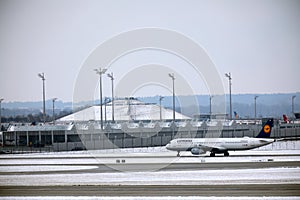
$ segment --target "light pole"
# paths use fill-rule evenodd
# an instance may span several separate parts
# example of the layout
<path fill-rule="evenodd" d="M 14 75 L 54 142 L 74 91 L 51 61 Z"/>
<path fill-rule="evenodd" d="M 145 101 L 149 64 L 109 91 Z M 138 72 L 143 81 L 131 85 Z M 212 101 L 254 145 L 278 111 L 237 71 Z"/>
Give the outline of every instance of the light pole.
<path fill-rule="evenodd" d="M 97 72 L 95 73 L 99 75 L 100 89 L 99 88 L 100 92 L 100 116 L 101 126 L 101 130 L 103 130 L 103 120 L 102 105 L 102 74 L 106 74 L 104 73 L 108 70 L 107 69 L 103 69 L 99 68 L 100 69 L 94 69 L 95 72 Z"/>
<path fill-rule="evenodd" d="M 212 101 L 213 95 L 210 95 L 210 119 L 212 119 Z"/>
<path fill-rule="evenodd" d="M 165 97 L 159 96 L 160 108 L 160 122 L 162 119 L 162 104 L 161 103 L 164 98 Z"/>
<path fill-rule="evenodd" d="M 107 111 L 106 106 L 108 105 L 106 105 L 108 102 L 109 98 L 107 97 L 106 96 L 104 100 L 105 110 L 105 123 L 107 123 Z"/>
<path fill-rule="evenodd" d="M 259 96 L 255 96 L 254 99 L 254 117 L 256 121 L 256 115 L 257 117 L 256 113 L 257 115 L 256 110 L 256 100 L 258 97 Z"/>
<path fill-rule="evenodd" d="M 2 97 L 0 100 L 0 133 L 2 130 L 2 119 L 1 110 L 2 112 L 1 104 L 4 99 Z M 3 140 L 2 141 L 3 143 Z"/>
<path fill-rule="evenodd" d="M 111 85 L 112 89 L 112 99 L 111 97 L 112 103 L 112 122 L 114 122 L 114 79 L 112 71 L 110 75 L 108 72 L 107 76 L 111 79 L 112 87 Z"/>
<path fill-rule="evenodd" d="M 55 124 L 55 102 L 57 99 L 58 98 L 54 98 L 52 99 L 53 107 L 53 115 L 52 113 L 53 120 L 53 124 Z"/>
<path fill-rule="evenodd" d="M 44 124 L 46 122 L 46 118 L 45 103 L 45 74 L 43 73 L 39 73 L 38 76 L 42 79 L 43 83 L 43 116 Z"/>
<path fill-rule="evenodd" d="M 230 120 L 232 120 L 232 104 L 231 89 L 231 85 L 232 85 L 231 81 L 232 79 L 230 71 L 229 73 L 225 73 L 225 75 L 228 79 L 229 83 L 229 87 L 230 101 L 230 114 L 229 117 L 230 115 Z"/>
<path fill-rule="evenodd" d="M 172 73 L 169 73 L 169 77 L 172 79 L 173 91 L 173 123 L 175 123 L 175 88 L 174 84 L 175 78 L 174 73 L 170 74 Z"/>

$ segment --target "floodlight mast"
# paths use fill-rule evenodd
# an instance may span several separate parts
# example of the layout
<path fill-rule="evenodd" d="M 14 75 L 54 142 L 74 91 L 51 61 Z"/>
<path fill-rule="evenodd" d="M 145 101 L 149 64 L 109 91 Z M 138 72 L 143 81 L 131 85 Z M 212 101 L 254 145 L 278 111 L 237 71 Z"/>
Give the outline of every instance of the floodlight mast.
<path fill-rule="evenodd" d="M 256 101 L 259 96 L 255 96 L 254 99 L 254 117 L 256 121 L 257 117 L 257 113 L 256 110 L 257 112 L 256 107 Z"/>
<path fill-rule="evenodd" d="M 100 116 L 101 126 L 101 130 L 103 130 L 103 115 L 102 111 L 103 113 L 102 108 L 102 74 L 106 74 L 104 73 L 108 70 L 104 68 L 105 69 L 98 68 L 100 69 L 94 69 L 94 70 L 99 76 L 100 87 L 99 91 L 100 95 Z"/>
<path fill-rule="evenodd" d="M 214 96 L 212 95 L 211 94 L 209 98 L 210 102 L 210 121 L 212 118 L 212 100 Z"/>
<path fill-rule="evenodd" d="M 172 79 L 173 91 L 173 123 L 175 123 L 175 88 L 174 84 L 175 78 L 174 73 L 170 73 L 168 74 L 171 79 Z"/>
<path fill-rule="evenodd" d="M 232 79 L 230 71 L 229 73 L 225 73 L 225 75 L 228 79 L 229 83 L 229 88 L 230 102 L 230 114 L 229 115 L 231 121 L 232 119 L 232 104 L 231 89 L 231 85 L 232 85 L 231 81 Z"/>
<path fill-rule="evenodd" d="M 53 124 L 55 124 L 55 102 L 57 99 L 58 98 L 54 98 L 52 99 L 53 107 L 53 111 L 52 116 L 53 120 Z"/>
<path fill-rule="evenodd" d="M 159 96 L 160 108 L 160 122 L 162 119 L 162 103 L 161 103 L 164 98 L 165 97 Z"/>
<path fill-rule="evenodd" d="M 106 124 L 107 122 L 107 108 L 106 110 L 107 105 L 106 105 L 108 102 L 109 98 L 107 97 L 105 97 L 104 100 L 104 108 L 105 112 L 104 110 L 105 115 L 104 120 Z"/>
<path fill-rule="evenodd" d="M 45 80 L 45 74 L 43 73 L 39 73 L 38 76 L 42 79 L 43 83 L 43 120 L 45 124 L 46 120 L 46 116 L 45 105 L 45 82 L 46 78 Z"/>
<path fill-rule="evenodd" d="M 112 87 L 112 93 L 111 91 L 112 95 L 112 99 L 111 97 L 112 105 L 112 122 L 114 122 L 114 78 L 113 73 L 112 71 L 110 75 L 108 72 L 107 76 L 111 79 L 111 85 L 112 83 L 111 89 Z"/>

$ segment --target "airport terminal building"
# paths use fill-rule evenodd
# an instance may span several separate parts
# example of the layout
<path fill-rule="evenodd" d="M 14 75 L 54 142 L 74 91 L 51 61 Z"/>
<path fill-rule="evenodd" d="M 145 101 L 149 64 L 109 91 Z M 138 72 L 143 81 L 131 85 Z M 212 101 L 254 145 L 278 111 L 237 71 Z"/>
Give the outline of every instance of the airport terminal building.
<path fill-rule="evenodd" d="M 261 128 L 261 122 L 257 125 L 250 121 L 236 120 L 205 120 L 193 119 L 175 111 L 175 122 L 173 122 L 173 110 L 164 108 L 154 104 L 144 103 L 135 99 L 131 98 L 130 99 L 116 100 L 114 103 L 114 121 L 112 121 L 112 106 L 111 102 L 103 106 L 103 126 L 101 129 L 100 116 L 100 106 L 92 106 L 79 111 L 57 120 L 55 124 L 19 125 L 10 125 L 7 131 L 1 134 L 2 145 L 7 148 L 12 147 L 19 149 L 19 151 L 37 150 L 44 151 L 60 151 L 90 149 L 102 149 L 123 148 L 142 147 L 165 146 L 172 138 L 185 137 L 191 138 L 217 137 L 245 137 L 243 136 L 255 137 L 258 132 Z M 283 125 L 275 124 L 271 137 L 275 138 L 296 137 L 300 137 L 300 126 L 293 124 L 287 124 Z"/>

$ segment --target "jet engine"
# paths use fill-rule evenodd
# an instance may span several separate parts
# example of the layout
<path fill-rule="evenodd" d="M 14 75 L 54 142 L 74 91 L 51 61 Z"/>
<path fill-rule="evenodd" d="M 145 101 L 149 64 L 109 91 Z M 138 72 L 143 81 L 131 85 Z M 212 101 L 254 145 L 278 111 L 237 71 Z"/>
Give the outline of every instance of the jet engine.
<path fill-rule="evenodd" d="M 203 154 L 206 152 L 204 150 L 197 148 L 192 148 L 191 151 L 192 154 L 195 155 Z"/>

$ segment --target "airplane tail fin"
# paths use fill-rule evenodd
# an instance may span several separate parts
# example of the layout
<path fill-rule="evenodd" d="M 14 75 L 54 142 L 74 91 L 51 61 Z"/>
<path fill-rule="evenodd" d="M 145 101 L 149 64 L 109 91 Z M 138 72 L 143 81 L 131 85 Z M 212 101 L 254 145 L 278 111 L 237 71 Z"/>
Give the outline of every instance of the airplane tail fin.
<path fill-rule="evenodd" d="M 271 132 L 273 125 L 273 119 L 268 119 L 268 120 L 263 126 L 262 130 L 260 132 L 256 137 L 257 138 L 270 138 Z"/>
<path fill-rule="evenodd" d="M 284 113 L 283 118 L 283 119 L 285 123 L 289 123 L 289 119 L 288 118 Z"/>
<path fill-rule="evenodd" d="M 235 111 L 234 110 L 235 119 L 239 119 L 239 116 L 237 112 Z"/>

